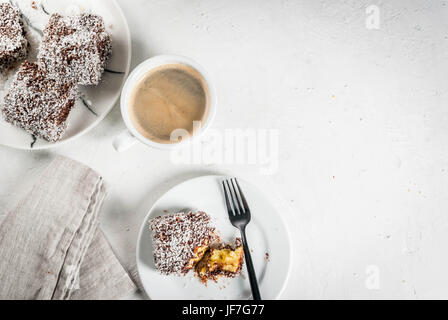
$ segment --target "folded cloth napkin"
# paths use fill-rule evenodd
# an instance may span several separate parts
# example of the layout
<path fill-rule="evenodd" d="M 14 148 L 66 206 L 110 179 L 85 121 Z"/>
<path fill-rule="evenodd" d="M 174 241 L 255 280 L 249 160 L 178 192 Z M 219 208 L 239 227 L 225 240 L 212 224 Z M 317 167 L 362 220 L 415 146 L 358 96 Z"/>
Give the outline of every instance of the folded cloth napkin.
<path fill-rule="evenodd" d="M 41 300 L 96 299 L 115 299 L 126 298 L 136 290 L 135 285 L 116 257 L 98 226 L 99 214 L 106 192 L 103 180 L 95 171 L 75 161 L 58 156 L 45 171 L 38 182 L 27 195 L 3 220 L 0 227 L 0 299 L 18 299 L 22 300 L 37 299 Z"/>

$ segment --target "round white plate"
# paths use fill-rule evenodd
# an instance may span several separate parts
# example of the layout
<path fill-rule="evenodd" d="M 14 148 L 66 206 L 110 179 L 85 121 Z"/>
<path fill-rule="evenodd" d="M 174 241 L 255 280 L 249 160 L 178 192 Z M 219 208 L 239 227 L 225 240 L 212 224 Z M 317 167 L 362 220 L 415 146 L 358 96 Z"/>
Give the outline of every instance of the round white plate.
<path fill-rule="evenodd" d="M 224 241 L 232 242 L 240 233 L 229 223 L 221 182 L 225 178 L 221 176 L 206 176 L 184 182 L 170 190 L 157 201 L 149 212 L 142 225 L 137 245 L 137 265 L 140 278 L 146 292 L 151 299 L 163 300 L 204 299 L 210 300 L 217 299 L 249 299 L 251 295 L 247 271 L 244 267 L 241 275 L 233 279 L 222 278 L 216 283 L 210 280 L 206 287 L 190 272 L 186 277 L 168 276 L 159 274 L 155 268 L 153 257 L 152 238 L 148 223 L 149 219 L 165 214 L 165 210 L 169 212 L 178 212 L 186 209 L 206 211 L 211 217 L 212 222 L 219 232 Z M 249 204 L 252 214 L 252 220 L 247 229 L 248 240 L 260 287 L 260 291 L 263 299 L 276 299 L 280 297 L 289 276 L 291 259 L 291 245 L 288 231 L 281 217 L 270 203 L 267 197 L 260 193 L 257 188 L 244 181 L 238 180 Z M 270 255 L 268 260 L 265 255 Z"/>
<path fill-rule="evenodd" d="M 120 95 L 122 87 L 130 69 L 131 51 L 131 39 L 127 22 L 119 6 L 115 0 L 43 0 L 39 1 L 25 0 L 11 0 L 15 5 L 19 7 L 26 20 L 25 26 L 31 47 L 28 60 L 33 61 L 36 57 L 38 45 L 40 41 L 40 32 L 45 26 L 48 20 L 48 13 L 72 14 L 86 12 L 97 14 L 103 17 L 106 27 L 112 38 L 112 56 L 107 66 L 107 70 L 104 74 L 102 82 L 97 87 L 81 87 L 80 90 L 84 97 L 78 100 L 68 119 L 68 127 L 66 133 L 61 141 L 57 143 L 50 143 L 40 139 L 34 140 L 30 134 L 5 122 L 0 115 L 0 145 L 21 149 L 44 149 L 60 145 L 82 135 L 95 126 L 106 116 L 116 103 Z M 11 82 L 11 73 L 8 77 L 2 76 L 0 87 L 0 99 L 2 100 L 8 89 Z"/>

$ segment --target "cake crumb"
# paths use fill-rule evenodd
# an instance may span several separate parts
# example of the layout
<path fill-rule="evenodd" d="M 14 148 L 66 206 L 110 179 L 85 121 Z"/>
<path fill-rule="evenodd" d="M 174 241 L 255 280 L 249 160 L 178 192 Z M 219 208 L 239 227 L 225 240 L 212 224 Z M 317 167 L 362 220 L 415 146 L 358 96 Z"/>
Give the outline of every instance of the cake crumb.
<path fill-rule="evenodd" d="M 265 254 L 265 260 L 264 258 L 265 262 L 269 262 L 270 260 L 270 255 L 267 251 Z"/>

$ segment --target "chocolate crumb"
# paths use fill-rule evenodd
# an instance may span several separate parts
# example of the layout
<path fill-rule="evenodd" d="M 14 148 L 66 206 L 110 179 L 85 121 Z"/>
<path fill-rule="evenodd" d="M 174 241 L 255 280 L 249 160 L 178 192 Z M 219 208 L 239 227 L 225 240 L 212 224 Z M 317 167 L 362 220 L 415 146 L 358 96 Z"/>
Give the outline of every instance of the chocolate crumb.
<path fill-rule="evenodd" d="M 269 262 L 270 260 L 270 254 L 266 252 L 265 255 L 265 260 L 264 258 L 265 262 Z"/>

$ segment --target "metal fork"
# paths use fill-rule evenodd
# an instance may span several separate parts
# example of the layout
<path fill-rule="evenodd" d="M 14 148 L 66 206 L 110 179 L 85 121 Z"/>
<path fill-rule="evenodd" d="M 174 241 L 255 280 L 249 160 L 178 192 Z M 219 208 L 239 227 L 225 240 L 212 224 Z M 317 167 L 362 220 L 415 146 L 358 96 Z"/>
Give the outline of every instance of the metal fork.
<path fill-rule="evenodd" d="M 244 195 L 236 178 L 225 180 L 223 182 L 224 193 L 230 221 L 234 227 L 240 230 L 242 239 L 246 262 L 252 294 L 254 300 L 261 300 L 256 274 L 254 269 L 246 236 L 246 227 L 251 220 L 251 213 Z"/>

